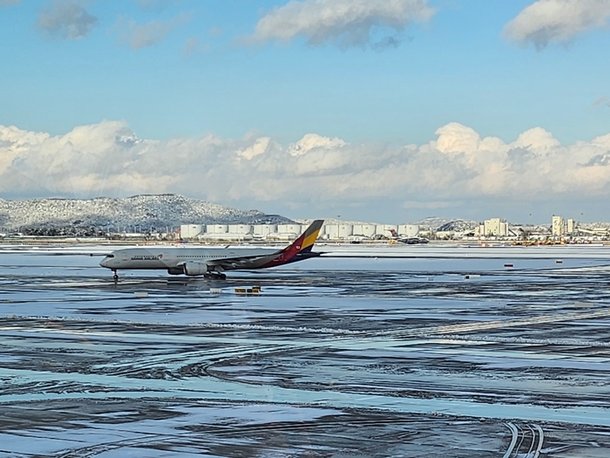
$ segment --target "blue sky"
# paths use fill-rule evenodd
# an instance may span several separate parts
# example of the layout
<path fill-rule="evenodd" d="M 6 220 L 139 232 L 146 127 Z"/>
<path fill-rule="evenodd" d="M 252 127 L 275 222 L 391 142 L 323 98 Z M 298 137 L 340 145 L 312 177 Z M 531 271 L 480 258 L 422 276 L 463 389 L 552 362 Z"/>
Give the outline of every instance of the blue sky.
<path fill-rule="evenodd" d="M 5 59 L 0 77 L 0 198 L 56 196 L 89 197 L 100 195 L 125 196 L 140 192 L 175 192 L 242 208 L 256 208 L 293 217 L 342 216 L 359 220 L 410 221 L 433 215 L 481 219 L 498 216 L 516 220 L 547 221 L 554 212 L 588 220 L 610 220 L 606 204 L 610 190 L 610 63 L 610 2 L 595 0 L 482 1 L 454 0 L 362 0 L 238 1 L 138 0 L 128 1 L 0 0 L 0 51 Z"/>

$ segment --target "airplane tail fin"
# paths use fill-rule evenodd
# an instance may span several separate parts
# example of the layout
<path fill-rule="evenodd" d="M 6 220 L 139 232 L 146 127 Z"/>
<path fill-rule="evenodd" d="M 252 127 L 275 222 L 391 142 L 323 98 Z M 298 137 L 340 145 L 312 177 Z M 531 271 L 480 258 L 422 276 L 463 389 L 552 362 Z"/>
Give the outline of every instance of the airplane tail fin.
<path fill-rule="evenodd" d="M 310 225 L 295 241 L 281 251 L 277 257 L 272 261 L 272 265 L 279 265 L 293 262 L 305 258 L 313 256 L 318 254 L 312 254 L 312 249 L 322 227 L 324 220 L 315 220 Z"/>
<path fill-rule="evenodd" d="M 323 224 L 324 220 L 314 220 L 306 230 L 293 244 L 297 248 L 300 246 L 298 253 L 307 253 L 311 252 L 314 245 L 318 237 L 320 231 Z"/>

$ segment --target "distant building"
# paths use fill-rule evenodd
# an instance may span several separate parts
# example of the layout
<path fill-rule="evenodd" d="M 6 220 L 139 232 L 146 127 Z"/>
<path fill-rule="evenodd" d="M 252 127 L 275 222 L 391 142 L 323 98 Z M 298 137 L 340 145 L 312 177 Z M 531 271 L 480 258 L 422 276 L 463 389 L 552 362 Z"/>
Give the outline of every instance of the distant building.
<path fill-rule="evenodd" d="M 575 235 L 577 231 L 577 225 L 575 220 L 571 218 L 567 219 L 567 224 L 566 231 L 567 235 Z"/>
<path fill-rule="evenodd" d="M 273 238 L 284 241 L 294 240 L 301 232 L 301 224 L 277 224 L 277 233 L 273 234 Z"/>
<path fill-rule="evenodd" d="M 243 224 L 230 224 L 232 225 L 228 225 L 228 233 L 233 236 L 242 236 L 251 235 L 252 233 L 252 227 L 251 225 Z"/>
<path fill-rule="evenodd" d="M 492 218 L 484 221 L 485 235 L 491 235 L 499 237 L 505 237 L 509 235 L 508 224 L 507 222 L 499 218 Z"/>
<path fill-rule="evenodd" d="M 399 226 L 395 225 L 376 225 L 376 235 L 382 235 L 386 237 L 391 237 L 391 230 L 397 231 Z"/>
<path fill-rule="evenodd" d="M 374 224 L 354 224 L 352 228 L 352 235 L 357 236 L 368 238 L 372 238 L 375 235 L 376 227 Z"/>
<path fill-rule="evenodd" d="M 398 225 L 398 227 L 397 231 L 400 236 L 409 237 L 414 237 L 418 236 L 419 232 L 419 227 L 418 225 L 408 224 L 400 224 L 402 225 Z"/>
<path fill-rule="evenodd" d="M 509 228 L 508 223 L 500 218 L 492 218 L 487 220 L 486 220 L 475 230 L 475 234 L 479 236 L 488 237 L 505 237 L 509 236 Z"/>
<path fill-rule="evenodd" d="M 552 236 L 557 237 L 561 237 L 565 235 L 566 234 L 566 230 L 564 221 L 562 217 L 557 215 L 553 215 L 552 218 L 551 230 Z"/>
<path fill-rule="evenodd" d="M 228 225 L 220 224 L 214 224 L 212 225 L 207 225 L 206 228 L 206 234 L 218 234 L 216 235 L 225 234 L 228 232 Z"/>
<path fill-rule="evenodd" d="M 349 224 L 328 224 L 323 226 L 324 236 L 326 239 L 335 240 L 343 240 L 354 234 L 353 233 L 353 225 Z"/>
<path fill-rule="evenodd" d="M 194 238 L 200 235 L 204 232 L 204 226 L 200 224 L 188 224 L 180 226 L 180 237 L 184 239 Z"/>
<path fill-rule="evenodd" d="M 268 238 L 273 234 L 277 233 L 277 225 L 269 224 L 260 224 L 252 226 L 252 231 L 254 239 L 264 239 Z"/>

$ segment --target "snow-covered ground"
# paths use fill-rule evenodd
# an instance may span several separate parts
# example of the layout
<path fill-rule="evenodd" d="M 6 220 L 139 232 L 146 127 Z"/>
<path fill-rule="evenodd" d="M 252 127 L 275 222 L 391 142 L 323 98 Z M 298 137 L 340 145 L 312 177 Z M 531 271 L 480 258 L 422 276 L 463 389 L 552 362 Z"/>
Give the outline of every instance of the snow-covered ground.
<path fill-rule="evenodd" d="M 607 293 L 610 259 L 602 247 L 555 247 L 495 250 L 459 247 L 403 247 L 403 257 L 385 255 L 397 251 L 366 250 L 364 258 L 345 258 L 363 252 L 361 247 L 335 248 L 333 255 L 260 272 L 231 272 L 226 282 L 170 277 L 164 272 L 126 272 L 117 285 L 97 263 L 99 258 L 81 255 L 59 256 L 35 249 L 0 254 L 0 455 L 115 456 L 529 456 L 605 456 L 610 453 L 610 301 Z M 259 294 L 239 293 L 255 285 L 262 286 Z"/>

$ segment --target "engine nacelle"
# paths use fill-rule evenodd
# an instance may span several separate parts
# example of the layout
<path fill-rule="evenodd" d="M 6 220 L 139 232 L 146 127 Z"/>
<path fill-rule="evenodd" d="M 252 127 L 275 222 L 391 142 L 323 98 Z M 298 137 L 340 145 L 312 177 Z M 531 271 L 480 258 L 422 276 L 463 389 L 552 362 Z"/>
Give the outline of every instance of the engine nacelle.
<path fill-rule="evenodd" d="M 182 267 L 183 267 L 183 273 L 188 276 L 195 276 L 204 275 L 208 270 L 207 264 L 203 263 L 190 261 L 185 263 Z"/>
<path fill-rule="evenodd" d="M 183 265 L 178 267 L 171 267 L 167 270 L 170 275 L 183 275 L 185 274 Z"/>

